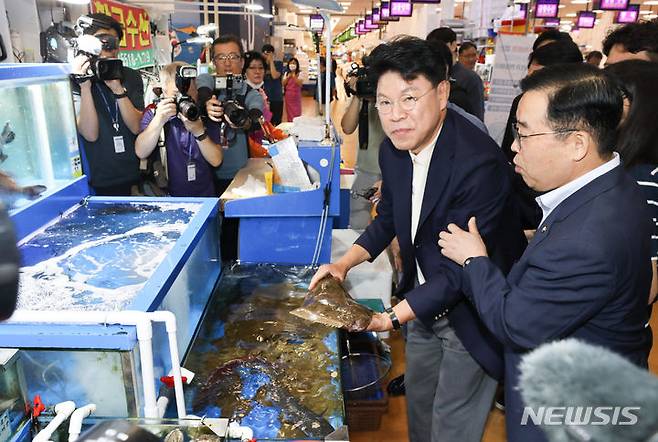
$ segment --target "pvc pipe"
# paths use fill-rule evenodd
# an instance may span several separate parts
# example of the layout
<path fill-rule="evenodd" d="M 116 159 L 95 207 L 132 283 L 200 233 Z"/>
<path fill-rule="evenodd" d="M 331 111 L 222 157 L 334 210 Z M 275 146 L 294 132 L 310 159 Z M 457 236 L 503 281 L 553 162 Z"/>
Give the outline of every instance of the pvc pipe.
<path fill-rule="evenodd" d="M 32 441 L 35 442 L 47 442 L 60 425 L 73 413 L 76 407 L 75 403 L 72 401 L 66 401 L 56 404 L 54 408 L 56 415 L 45 428 L 38 433 Z"/>
<path fill-rule="evenodd" d="M 68 442 L 75 442 L 78 438 L 81 432 L 82 428 L 82 423 L 85 418 L 96 411 L 96 404 L 91 403 L 86 405 L 75 410 L 72 414 L 70 419 L 69 428 L 69 435 Z"/>
<path fill-rule="evenodd" d="M 105 312 L 97 311 L 87 311 L 82 314 L 76 311 L 39 311 L 17 310 L 6 323 L 41 323 L 64 324 L 112 324 L 131 325 L 136 327 L 140 353 L 141 370 L 144 393 L 144 416 L 148 418 L 158 418 L 156 399 L 152 346 L 152 332 L 151 321 L 148 317 L 149 313 L 137 311 Z"/>
<path fill-rule="evenodd" d="M 168 338 L 172 369 L 172 375 L 174 379 L 174 388 L 178 417 L 183 418 L 186 414 L 186 409 L 183 388 L 180 361 L 177 344 L 176 325 L 176 317 L 172 312 L 166 311 L 156 311 L 148 314 L 151 319 L 155 322 L 164 322 Z"/>

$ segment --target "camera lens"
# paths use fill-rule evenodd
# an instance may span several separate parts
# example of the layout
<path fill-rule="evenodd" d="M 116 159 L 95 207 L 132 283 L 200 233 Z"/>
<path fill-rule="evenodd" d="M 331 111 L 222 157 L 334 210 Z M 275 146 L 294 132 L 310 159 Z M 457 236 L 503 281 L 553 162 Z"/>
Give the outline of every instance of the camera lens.
<path fill-rule="evenodd" d="M 192 101 L 188 99 L 184 99 L 179 102 L 178 108 L 179 106 L 179 112 L 183 114 L 187 119 L 194 121 L 198 119 L 200 115 L 199 109 L 196 104 Z"/>

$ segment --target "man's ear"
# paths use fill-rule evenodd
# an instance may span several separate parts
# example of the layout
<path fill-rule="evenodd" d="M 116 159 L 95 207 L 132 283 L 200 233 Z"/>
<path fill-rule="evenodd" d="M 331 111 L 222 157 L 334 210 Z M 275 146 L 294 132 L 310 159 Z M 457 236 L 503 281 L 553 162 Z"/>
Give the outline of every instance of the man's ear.
<path fill-rule="evenodd" d="M 450 93 L 450 83 L 447 79 L 441 82 L 437 87 L 437 92 L 439 100 L 441 111 L 447 108 L 448 101 Z"/>
<path fill-rule="evenodd" d="M 584 159 L 592 149 L 597 149 L 596 145 L 590 134 L 586 132 L 582 131 L 574 131 L 571 135 L 573 146 L 572 154 L 574 161 L 578 162 Z"/>

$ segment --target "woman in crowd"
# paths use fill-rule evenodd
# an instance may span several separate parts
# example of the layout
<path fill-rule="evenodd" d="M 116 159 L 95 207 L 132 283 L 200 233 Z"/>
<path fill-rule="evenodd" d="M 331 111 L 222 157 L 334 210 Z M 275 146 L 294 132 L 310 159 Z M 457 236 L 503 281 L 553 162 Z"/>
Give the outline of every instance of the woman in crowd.
<path fill-rule="evenodd" d="M 247 83 L 249 88 L 256 90 L 262 97 L 264 102 L 263 113 L 264 121 L 269 122 L 272 118 L 272 113 L 269 106 L 268 98 L 263 87 L 264 83 L 266 60 L 261 54 L 255 51 L 251 51 L 244 53 L 245 61 L 243 69 L 243 74 L 246 78 Z M 263 156 L 261 150 L 262 140 L 264 135 L 262 130 L 257 130 L 249 133 L 249 145 L 250 157 L 258 157 Z"/>
<path fill-rule="evenodd" d="M 288 63 L 288 71 L 285 75 L 283 80 L 284 94 L 284 103 L 288 121 L 292 122 L 294 118 L 301 115 L 301 89 L 303 81 L 300 77 L 300 69 L 299 61 L 295 58 L 291 58 Z"/>
<path fill-rule="evenodd" d="M 641 60 L 627 60 L 606 67 L 606 72 L 616 80 L 624 95 L 624 108 L 623 119 L 619 129 L 619 135 L 616 149 L 620 156 L 624 166 L 635 179 L 645 195 L 650 208 L 652 221 L 657 227 L 651 239 L 653 276 L 651 291 L 649 295 L 649 304 L 653 303 L 658 293 L 657 261 L 658 257 L 658 225 L 656 221 L 658 217 L 658 126 L 654 117 L 658 111 L 658 90 L 655 86 L 655 82 L 658 77 L 658 64 Z"/>

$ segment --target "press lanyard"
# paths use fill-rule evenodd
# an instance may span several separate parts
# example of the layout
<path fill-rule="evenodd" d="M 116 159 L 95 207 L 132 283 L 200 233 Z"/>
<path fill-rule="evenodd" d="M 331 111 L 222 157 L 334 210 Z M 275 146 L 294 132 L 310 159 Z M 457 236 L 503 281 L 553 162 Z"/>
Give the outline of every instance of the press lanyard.
<path fill-rule="evenodd" d="M 110 106 L 101 88 L 96 83 L 96 86 L 106 106 L 109 115 L 112 121 L 112 125 L 116 133 L 119 133 L 119 111 L 118 102 L 119 101 L 115 100 L 115 113 L 113 116 L 112 114 Z"/>

